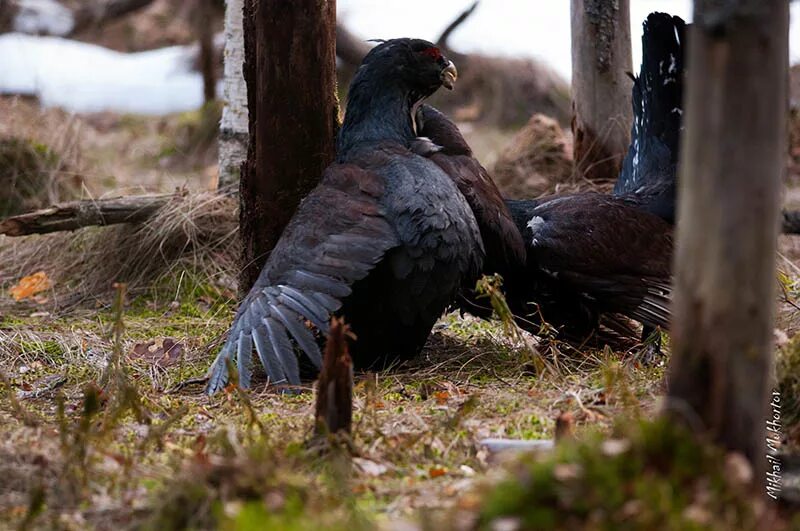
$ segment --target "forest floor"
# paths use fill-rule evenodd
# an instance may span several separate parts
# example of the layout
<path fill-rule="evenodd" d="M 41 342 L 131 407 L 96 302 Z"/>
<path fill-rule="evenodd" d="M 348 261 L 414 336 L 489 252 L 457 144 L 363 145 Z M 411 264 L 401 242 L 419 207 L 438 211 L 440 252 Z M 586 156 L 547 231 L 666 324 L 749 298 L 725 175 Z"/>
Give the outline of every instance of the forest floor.
<path fill-rule="evenodd" d="M 313 391 L 281 396 L 256 385 L 248 394 L 231 389 L 208 398 L 197 380 L 204 374 L 235 312 L 236 215 L 233 201 L 211 199 L 177 204 L 173 215 L 183 220 L 163 229 L 179 237 L 153 238 L 150 245 L 140 245 L 159 225 L 150 225 L 131 236 L 129 228 L 88 228 L 72 233 L 12 238 L 0 236 L 0 474 L 0 529 L 224 528 L 229 529 L 386 528 L 390 529 L 469 528 L 483 509 L 484 493 L 519 465 L 507 457 L 490 454 L 480 441 L 488 437 L 552 440 L 559 416 L 582 442 L 615 433 L 621 424 L 654 417 L 664 393 L 663 377 L 670 350 L 656 367 L 643 366 L 637 359 L 638 347 L 628 352 L 589 349 L 578 352 L 554 341 L 511 338 L 501 323 L 450 314 L 442 317 L 420 359 L 390 371 L 356 376 L 353 438 L 343 446 L 356 457 L 346 461 L 334 451 L 323 458 L 308 442 L 313 432 Z M 33 101 L 0 98 L 0 137 L 15 135 L 58 155 L 57 165 L 48 158 L 51 179 L 80 182 L 65 193 L 79 198 L 183 189 L 193 197 L 214 188 L 216 109 L 161 118 L 110 115 L 70 116 L 55 110 L 40 111 Z M 800 357 L 800 238 L 782 236 L 779 320 L 776 331 L 781 383 L 799 391 Z M 710 506 L 696 494 L 683 501 L 682 514 L 704 528 L 716 528 Z M 487 159 L 510 133 L 497 131 L 469 140 L 483 146 L 478 155 Z M 785 417 L 784 435 L 789 445 L 800 445 L 797 404 Z M 19 280 L 42 271 L 40 289 L 24 289 Z M 146 263 L 147 274 L 136 275 L 125 265 Z M 632 519 L 648 511 L 625 505 Z M 574 469 L 561 467 L 555 473 L 574 478 Z M 544 372 L 536 360 L 549 361 Z"/>

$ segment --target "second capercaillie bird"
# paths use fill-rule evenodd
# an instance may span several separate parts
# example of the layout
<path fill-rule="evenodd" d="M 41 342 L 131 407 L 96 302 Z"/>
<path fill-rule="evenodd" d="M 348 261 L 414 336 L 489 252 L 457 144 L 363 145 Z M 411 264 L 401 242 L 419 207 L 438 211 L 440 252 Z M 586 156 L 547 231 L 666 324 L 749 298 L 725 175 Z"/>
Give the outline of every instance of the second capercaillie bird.
<path fill-rule="evenodd" d="M 597 331 L 601 316 L 619 314 L 643 323 L 642 339 L 647 339 L 658 327 L 667 328 L 670 321 L 672 230 L 674 219 L 679 140 L 682 120 L 685 24 L 681 18 L 662 13 L 651 13 L 643 24 L 641 69 L 632 89 L 634 118 L 631 145 L 612 195 L 596 194 L 578 194 L 525 201 L 508 201 L 509 207 L 525 240 L 527 251 L 527 285 L 511 295 L 513 306 L 535 303 L 535 312 L 560 330 L 565 338 L 581 341 Z M 660 347 L 658 340 L 645 351 L 645 359 L 652 362 Z"/>
<path fill-rule="evenodd" d="M 586 193 L 505 202 L 524 241 L 525 252 L 521 260 L 516 253 L 515 238 L 503 236 L 507 212 L 496 207 L 499 194 L 493 186 L 477 185 L 484 180 L 492 181 L 475 159 L 470 165 L 479 167 L 481 171 L 449 171 L 476 213 L 487 250 L 484 273 L 502 273 L 507 301 L 522 326 L 536 333 L 543 321 L 553 325 L 561 338 L 581 344 L 598 333 L 601 320 L 614 327 L 611 336 L 621 333 L 633 336 L 634 331 L 621 316 L 641 322 L 646 336 L 657 327 L 667 327 L 669 320 L 672 232 L 670 216 L 674 214 L 674 180 L 680 124 L 683 23 L 678 17 L 652 13 L 644 25 L 642 70 L 633 89 L 635 120 L 632 145 L 614 195 Z M 418 112 L 419 134 L 428 138 L 427 145 L 439 146 L 441 153 L 472 156 L 457 128 L 444 115 L 423 105 Z M 494 224 L 489 231 L 481 220 L 479 212 L 490 212 Z M 477 313 L 485 316 L 485 309 L 476 306 Z M 653 351 L 649 349 L 644 355 L 652 359 Z"/>
<path fill-rule="evenodd" d="M 625 198 L 596 193 L 584 193 L 547 197 L 535 200 L 504 200 L 505 208 L 497 203 L 500 196 L 486 171 L 466 150 L 466 143 L 456 127 L 447 117 L 427 105 L 418 110 L 420 130 L 431 153 L 436 149 L 443 154 L 460 152 L 471 161 L 462 159 L 457 171 L 447 172 L 466 196 L 476 214 L 487 250 L 492 249 L 485 260 L 483 272 L 489 274 L 498 272 L 502 275 L 507 302 L 523 327 L 535 333 L 543 321 L 554 326 L 562 338 L 581 343 L 597 331 L 601 314 L 619 314 L 654 327 L 667 325 L 669 320 L 670 266 L 672 230 L 668 223 Z M 485 308 L 474 304 L 458 306 L 481 316 L 486 316 Z M 525 252 L 520 256 L 518 246 L 521 240 Z M 508 224 L 516 224 L 516 233 Z"/>
<path fill-rule="evenodd" d="M 419 353 L 433 326 L 462 285 L 473 282 L 482 266 L 484 250 L 478 226 L 469 204 L 442 167 L 411 149 L 418 141 L 414 121 L 415 111 L 424 99 L 442 86 L 452 89 L 457 70 L 432 42 L 416 39 L 392 39 L 372 48 L 357 72 L 349 90 L 346 115 L 337 142 L 337 160 L 324 171 L 319 185 L 303 200 L 271 254 L 254 286 L 240 305 L 226 341 L 209 372 L 208 392 L 214 392 L 227 384 L 229 363 L 236 365 L 240 386 L 249 387 L 255 359 L 259 359 L 272 383 L 298 384 L 304 369 L 312 374 L 319 370 L 321 358 L 318 342 L 333 314 L 342 315 L 357 337 L 350 350 L 356 368 L 379 368 Z"/>

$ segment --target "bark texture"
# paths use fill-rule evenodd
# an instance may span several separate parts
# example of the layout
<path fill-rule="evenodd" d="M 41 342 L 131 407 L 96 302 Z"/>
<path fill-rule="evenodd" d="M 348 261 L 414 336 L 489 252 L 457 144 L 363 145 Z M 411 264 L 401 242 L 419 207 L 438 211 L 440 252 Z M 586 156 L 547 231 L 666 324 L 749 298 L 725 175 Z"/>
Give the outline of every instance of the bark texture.
<path fill-rule="evenodd" d="M 243 20 L 243 0 L 227 0 L 225 15 L 225 37 L 223 95 L 224 104 L 220 127 L 219 150 L 219 188 L 226 191 L 237 191 L 241 167 L 247 156 L 248 130 L 247 88 L 243 75 L 244 51 Z"/>
<path fill-rule="evenodd" d="M 630 127 L 633 119 L 630 98 L 631 82 L 627 75 L 632 69 L 632 61 L 629 0 L 571 0 L 573 130 L 574 142 L 574 160 L 578 171 L 591 180 L 614 181 L 619 174 L 624 156 L 630 143 Z"/>
<path fill-rule="evenodd" d="M 212 101 L 216 98 L 216 74 L 215 70 L 216 56 L 214 44 L 214 36 L 213 27 L 211 23 L 214 13 L 213 0 L 197 0 L 194 16 L 194 25 L 199 44 L 199 69 L 203 79 L 204 102 L 208 103 Z"/>
<path fill-rule="evenodd" d="M 690 47 L 685 128 L 681 153 L 676 260 L 676 284 L 672 331 L 673 354 L 669 374 L 669 410 L 687 418 L 696 429 L 702 430 L 726 448 L 743 452 L 754 466 L 756 482 L 764 481 L 765 418 L 772 367 L 776 240 L 780 218 L 779 197 L 786 142 L 788 39 L 788 0 L 696 0 Z"/>
<path fill-rule="evenodd" d="M 239 286 L 242 293 L 249 291 L 269 253 L 301 200 L 318 182 L 323 171 L 333 160 L 335 153 L 335 137 L 338 121 L 338 104 L 336 96 L 335 30 L 336 0 L 246 0 L 244 21 L 245 47 L 244 75 L 247 85 L 250 133 L 247 160 L 243 165 L 240 187 L 240 232 L 243 242 L 243 258 Z"/>

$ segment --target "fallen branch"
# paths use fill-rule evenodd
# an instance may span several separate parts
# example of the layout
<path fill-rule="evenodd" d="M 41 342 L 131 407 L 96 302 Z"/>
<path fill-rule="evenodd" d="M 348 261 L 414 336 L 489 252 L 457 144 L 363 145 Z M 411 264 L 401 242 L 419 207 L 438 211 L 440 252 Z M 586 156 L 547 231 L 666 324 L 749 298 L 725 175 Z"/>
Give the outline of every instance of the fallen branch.
<path fill-rule="evenodd" d="M 163 194 L 165 195 L 131 196 L 107 199 L 74 201 L 58 204 L 48 208 L 11 217 L 0 221 L 0 235 L 19 236 L 34 234 L 42 234 L 60 231 L 70 231 L 89 226 L 103 226 L 124 223 L 140 223 L 148 219 L 169 202 L 182 196 L 182 194 Z"/>
<path fill-rule="evenodd" d="M 7 218 L 0 222 L 0 234 L 14 237 L 35 234 L 43 234 L 61 231 L 70 231 L 89 226 L 104 226 L 125 223 L 142 223 L 152 216 L 162 207 L 171 201 L 183 197 L 182 193 L 171 194 L 128 196 L 106 199 L 72 201 L 55 205 L 51 207 Z M 782 215 L 782 223 L 781 230 L 783 234 L 800 234 L 800 210 L 783 210 Z"/>

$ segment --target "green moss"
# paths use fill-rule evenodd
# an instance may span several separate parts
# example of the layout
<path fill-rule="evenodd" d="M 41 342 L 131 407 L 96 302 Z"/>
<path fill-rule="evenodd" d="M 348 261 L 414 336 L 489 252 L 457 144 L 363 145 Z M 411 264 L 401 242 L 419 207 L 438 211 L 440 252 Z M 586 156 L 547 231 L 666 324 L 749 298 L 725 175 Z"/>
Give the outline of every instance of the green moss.
<path fill-rule="evenodd" d="M 67 353 L 61 344 L 54 340 L 30 341 L 20 340 L 18 343 L 20 353 L 30 355 L 46 356 L 46 357 L 54 360 L 63 359 L 64 355 Z"/>
<path fill-rule="evenodd" d="M 756 529 L 758 520 L 752 501 L 743 485 L 733 483 L 725 474 L 725 458 L 719 450 L 698 442 L 684 429 L 662 419 L 617 429 L 616 439 L 604 439 L 599 435 L 589 435 L 585 441 L 561 444 L 552 456 L 542 459 L 527 457 L 517 465 L 514 476 L 501 482 L 486 493 L 480 514 L 480 528 L 488 530 L 498 518 L 516 518 L 524 529 L 575 528 L 608 529 Z M 708 515 L 707 519 L 691 515 Z"/>

